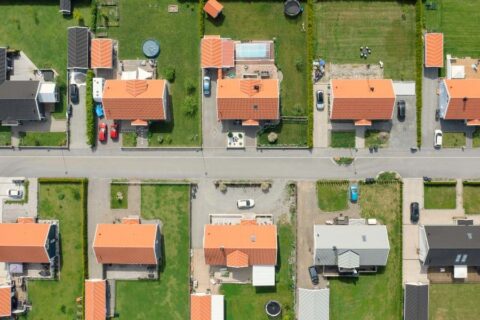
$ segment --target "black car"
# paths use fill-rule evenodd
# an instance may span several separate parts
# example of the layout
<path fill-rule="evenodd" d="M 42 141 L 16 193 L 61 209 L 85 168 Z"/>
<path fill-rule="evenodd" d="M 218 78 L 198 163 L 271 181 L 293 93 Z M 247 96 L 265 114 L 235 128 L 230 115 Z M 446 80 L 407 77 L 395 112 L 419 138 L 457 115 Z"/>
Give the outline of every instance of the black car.
<path fill-rule="evenodd" d="M 397 114 L 399 119 L 405 119 L 406 113 L 406 104 L 404 100 L 399 100 L 397 103 Z"/>
<path fill-rule="evenodd" d="M 318 273 L 317 272 L 315 266 L 311 266 L 308 268 L 310 277 L 313 285 L 318 285 L 319 281 Z"/>
<path fill-rule="evenodd" d="M 73 115 L 72 114 L 73 109 L 71 104 L 69 104 L 67 108 L 67 113 L 66 111 L 67 118 L 69 118 Z"/>
<path fill-rule="evenodd" d="M 76 84 L 70 84 L 69 88 L 70 94 L 70 99 L 72 103 L 77 104 L 79 101 L 79 93 L 78 88 Z"/>
<path fill-rule="evenodd" d="M 417 223 L 419 220 L 419 206 L 418 202 L 412 202 L 410 205 L 410 219 L 412 223 Z"/>

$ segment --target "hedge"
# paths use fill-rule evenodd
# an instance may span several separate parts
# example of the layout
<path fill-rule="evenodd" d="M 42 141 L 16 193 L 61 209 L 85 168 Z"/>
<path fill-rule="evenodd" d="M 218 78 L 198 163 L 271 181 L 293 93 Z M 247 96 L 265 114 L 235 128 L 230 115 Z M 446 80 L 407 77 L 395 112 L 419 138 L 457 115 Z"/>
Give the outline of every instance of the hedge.
<path fill-rule="evenodd" d="M 416 118 L 417 146 L 421 148 L 422 140 L 422 88 L 423 66 L 423 38 L 422 40 L 423 32 L 423 4 L 422 0 L 417 0 L 416 3 L 416 112 L 417 120 Z"/>
<path fill-rule="evenodd" d="M 97 24 L 97 17 L 98 11 L 97 2 L 96 0 L 92 0 L 91 3 L 91 30 L 94 34 L 96 32 Z"/>
<path fill-rule="evenodd" d="M 314 57 L 314 30 L 315 26 L 314 21 L 314 0 L 307 0 L 307 37 L 306 41 L 307 47 L 307 66 L 306 70 L 307 82 L 307 115 L 308 119 L 307 136 L 307 146 L 312 149 L 314 145 L 313 140 L 313 128 L 314 124 L 313 117 L 313 93 L 312 64 Z"/>
<path fill-rule="evenodd" d="M 431 181 L 429 182 L 424 182 L 424 185 L 427 186 L 456 186 L 457 182 L 455 181 Z"/>
<path fill-rule="evenodd" d="M 463 185 L 466 186 L 480 186 L 480 181 L 463 181 Z"/>
<path fill-rule="evenodd" d="M 205 30 L 205 15 L 203 9 L 205 2 L 205 0 L 199 0 L 198 16 L 199 26 L 199 34 L 200 38 L 203 38 Z"/>
<path fill-rule="evenodd" d="M 96 128 L 94 108 L 93 91 L 93 81 L 94 73 L 92 70 L 88 70 L 87 74 L 86 83 L 86 115 L 87 119 L 86 123 L 87 127 L 86 131 L 87 133 L 87 144 L 93 147 L 95 146 L 96 134 Z"/>

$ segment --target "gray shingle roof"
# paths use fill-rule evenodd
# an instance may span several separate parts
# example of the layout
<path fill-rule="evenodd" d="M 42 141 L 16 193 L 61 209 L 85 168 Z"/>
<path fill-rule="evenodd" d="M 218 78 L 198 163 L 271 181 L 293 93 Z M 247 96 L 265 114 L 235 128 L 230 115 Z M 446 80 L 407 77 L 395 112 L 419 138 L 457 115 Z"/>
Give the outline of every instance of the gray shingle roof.
<path fill-rule="evenodd" d="M 67 66 L 71 69 L 75 68 L 84 69 L 89 69 L 89 44 L 90 40 L 89 31 L 87 27 L 69 27 L 68 30 L 68 61 Z"/>
<path fill-rule="evenodd" d="M 40 109 L 40 114 L 38 108 L 42 108 L 37 103 L 37 95 L 39 87 L 39 81 L 4 81 L 0 86 L 0 120 L 40 120 L 44 110 Z"/>
<path fill-rule="evenodd" d="M 314 290 L 298 288 L 298 320 L 329 320 L 329 289 L 318 289 Z"/>
<path fill-rule="evenodd" d="M 65 14 L 71 14 L 71 0 L 60 0 L 60 11 Z"/>
<path fill-rule="evenodd" d="M 413 284 L 408 283 L 405 285 L 404 300 L 404 320 L 428 320 L 429 300 L 429 288 L 428 284 L 413 283 Z"/>

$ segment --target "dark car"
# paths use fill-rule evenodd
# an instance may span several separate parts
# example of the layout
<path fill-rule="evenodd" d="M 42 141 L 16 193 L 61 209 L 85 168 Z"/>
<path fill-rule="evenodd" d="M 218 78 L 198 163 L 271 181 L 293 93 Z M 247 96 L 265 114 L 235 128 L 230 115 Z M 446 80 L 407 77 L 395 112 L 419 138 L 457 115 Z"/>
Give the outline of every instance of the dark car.
<path fill-rule="evenodd" d="M 67 118 L 70 118 L 72 115 L 73 109 L 71 104 L 69 104 L 67 108 L 66 114 Z"/>
<path fill-rule="evenodd" d="M 318 285 L 319 281 L 319 279 L 317 271 L 315 267 L 316 266 L 311 266 L 308 268 L 310 277 L 313 285 Z"/>
<path fill-rule="evenodd" d="M 412 202 L 410 205 L 410 219 L 412 223 L 417 223 L 419 220 L 419 206 L 418 202 Z"/>
<path fill-rule="evenodd" d="M 404 100 L 401 100 L 397 102 L 397 115 L 399 119 L 405 119 L 406 113 L 406 104 Z"/>
<path fill-rule="evenodd" d="M 69 88 L 70 94 L 70 99 L 72 103 L 77 104 L 79 101 L 79 93 L 78 88 L 76 84 L 70 84 Z"/>

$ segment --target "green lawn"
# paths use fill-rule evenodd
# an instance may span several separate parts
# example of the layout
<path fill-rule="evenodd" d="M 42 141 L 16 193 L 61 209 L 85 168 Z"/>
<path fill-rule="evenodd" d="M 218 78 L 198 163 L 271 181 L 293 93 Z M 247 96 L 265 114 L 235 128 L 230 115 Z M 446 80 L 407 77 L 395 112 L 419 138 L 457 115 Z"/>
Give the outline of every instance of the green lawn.
<path fill-rule="evenodd" d="M 110 204 L 111 209 L 127 209 L 128 207 L 128 184 L 111 184 L 111 206 Z M 118 195 L 119 191 L 122 195 L 122 199 L 118 199 Z"/>
<path fill-rule="evenodd" d="M 199 53 L 198 4 L 189 2 L 173 2 L 166 0 L 145 1 L 141 0 L 120 0 L 120 26 L 109 28 L 109 37 L 119 40 L 119 54 L 121 59 L 144 59 L 142 52 L 142 42 L 150 37 L 159 41 L 161 48 L 157 69 L 162 77 L 163 70 L 167 67 L 175 68 L 175 81 L 171 84 L 169 91 L 171 98 L 172 120 L 156 125 L 152 128 L 155 132 L 162 132 L 170 137 L 172 146 L 197 146 L 201 144 L 200 120 L 201 116 L 200 107 L 192 118 L 184 113 L 182 105 L 187 93 L 185 82 L 189 80 L 196 84 L 198 94 L 198 84 L 200 80 Z M 173 3 L 179 6 L 179 12 L 174 14 L 166 12 L 168 5 Z M 196 95 L 199 104 L 199 94 Z M 148 144 L 154 146 L 154 142 Z"/>
<path fill-rule="evenodd" d="M 221 293 L 225 295 L 226 320 L 245 320 L 264 319 L 265 311 L 264 312 L 265 304 L 271 299 L 279 301 L 282 305 L 283 309 L 283 319 L 294 319 L 294 311 L 293 284 L 291 278 L 291 272 L 289 268 L 289 259 L 291 256 L 295 241 L 294 227 L 290 224 L 280 223 L 278 227 L 280 262 L 277 266 L 276 275 L 276 284 L 275 288 L 267 287 L 254 287 L 250 284 L 243 285 L 233 284 L 223 284 L 221 287 Z"/>
<path fill-rule="evenodd" d="M 65 132 L 24 132 L 26 133 L 21 133 L 20 146 L 65 146 L 67 141 L 66 134 Z"/>
<path fill-rule="evenodd" d="M 119 319 L 129 320 L 134 319 L 162 319 L 181 320 L 188 319 L 189 313 L 189 277 L 190 273 L 189 230 L 189 187 L 185 185 L 143 185 L 141 191 L 141 214 L 143 219 L 159 219 L 163 222 L 162 235 L 162 250 L 164 250 L 163 264 L 160 270 L 159 280 L 127 281 L 117 281 L 116 296 L 116 311 L 119 315 Z"/>
<path fill-rule="evenodd" d="M 60 223 L 61 255 L 61 263 L 60 280 L 54 281 L 28 280 L 28 287 L 29 299 L 32 303 L 32 310 L 25 318 L 31 320 L 65 319 L 66 320 L 75 319 L 77 310 L 75 298 L 82 297 L 84 276 L 83 261 L 83 237 L 84 213 L 85 208 L 83 199 L 86 195 L 81 183 L 40 183 L 39 190 L 38 214 L 40 219 L 58 219 Z"/>
<path fill-rule="evenodd" d="M 137 133 L 135 132 L 124 132 L 126 133 L 122 133 L 122 147 L 136 147 L 137 145 Z"/>
<path fill-rule="evenodd" d="M 11 144 L 11 127 L 1 126 L 0 127 L 0 146 L 10 146 Z"/>
<path fill-rule="evenodd" d="M 55 118 L 65 118 L 66 102 L 66 93 L 65 89 L 66 85 L 67 43 L 67 27 L 77 25 L 77 21 L 69 17 L 64 17 L 59 12 L 59 6 L 58 1 L 44 0 L 31 2 L 29 1 L 3 0 L 0 3 L 0 11 L 3 17 L 0 21 L 0 46 L 7 46 L 24 51 L 33 63 L 39 68 L 51 67 L 55 69 L 59 74 L 58 82 L 61 94 L 62 102 L 57 104 L 57 108 L 54 114 Z M 90 1 L 86 0 L 79 0 L 74 3 L 74 10 L 79 11 L 88 26 L 90 19 Z"/>
<path fill-rule="evenodd" d="M 335 211 L 340 211 L 348 209 L 348 182 L 338 181 L 339 182 L 321 181 L 317 181 L 317 191 L 318 205 L 321 210 L 330 212 Z"/>
<path fill-rule="evenodd" d="M 355 146 L 355 132 L 353 131 L 331 131 L 331 142 L 330 144 L 332 148 L 354 148 Z"/>
<path fill-rule="evenodd" d="M 480 305 L 478 302 L 478 298 L 480 295 L 480 284 L 431 284 L 429 288 L 429 320 L 474 320 L 478 319 L 480 311 Z"/>
<path fill-rule="evenodd" d="M 456 190 L 455 183 L 450 185 L 446 185 L 424 184 L 424 205 L 425 209 L 456 209 Z"/>
<path fill-rule="evenodd" d="M 480 147 L 480 130 L 478 129 L 476 129 L 473 134 L 473 147 L 476 148 Z"/>
<path fill-rule="evenodd" d="M 444 132 L 443 135 L 443 140 L 442 147 L 447 148 L 459 148 L 466 145 L 466 138 L 465 133 L 461 132 Z"/>
<path fill-rule="evenodd" d="M 306 12 L 295 19 L 286 18 L 283 13 L 284 7 L 283 2 L 261 1 L 248 2 L 240 1 L 231 1 L 224 3 L 223 16 L 217 21 L 213 22 L 209 19 L 205 19 L 205 35 L 219 35 L 237 40 L 271 40 L 276 37 L 276 62 L 283 75 L 283 80 L 281 84 L 281 111 L 283 116 L 295 116 L 307 114 L 306 64 L 306 32 L 302 32 L 302 24 L 306 24 Z"/>
<path fill-rule="evenodd" d="M 382 148 L 386 147 L 388 146 L 389 134 L 388 132 L 383 132 L 376 130 L 367 130 L 365 134 L 365 145 L 367 148 L 376 146 Z"/>
<path fill-rule="evenodd" d="M 403 295 L 401 282 L 402 272 L 402 263 L 401 246 L 402 242 L 401 233 L 401 183 L 395 183 L 385 184 L 377 183 L 366 185 L 361 183 L 360 188 L 359 201 L 362 217 L 369 218 L 377 218 L 379 222 L 387 225 L 390 247 L 390 251 L 387 266 L 376 274 L 372 275 L 361 274 L 358 279 L 336 279 L 330 280 L 330 320 L 356 319 L 383 320 L 400 319 L 402 314 L 402 305 Z"/>
<path fill-rule="evenodd" d="M 478 21 L 480 20 L 479 1 L 457 0 L 433 0 L 430 2 L 437 3 L 438 10 L 424 10 L 426 21 L 426 26 L 429 31 L 444 32 L 444 50 L 445 54 L 452 54 L 452 56 L 462 57 L 469 56 L 473 58 L 480 57 L 480 35 L 478 32 Z"/>
<path fill-rule="evenodd" d="M 400 80 L 415 80 L 415 5 L 394 1 L 327 1 L 315 3 L 316 29 L 316 54 L 328 62 L 339 63 L 371 63 L 375 64 L 383 60 L 385 77 Z M 372 55 L 366 60 L 360 58 L 360 46 L 367 46 L 372 49 Z"/>
<path fill-rule="evenodd" d="M 467 214 L 479 214 L 480 212 L 480 185 L 464 185 L 463 188 L 463 202 L 466 215 Z"/>
<path fill-rule="evenodd" d="M 260 146 L 303 146 L 307 147 L 307 122 L 291 121 L 287 120 L 283 120 L 278 126 L 266 128 L 263 132 L 259 133 L 257 143 Z M 277 141 L 274 143 L 269 143 L 268 136 L 271 131 L 277 133 L 278 137 Z"/>

